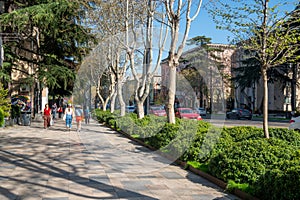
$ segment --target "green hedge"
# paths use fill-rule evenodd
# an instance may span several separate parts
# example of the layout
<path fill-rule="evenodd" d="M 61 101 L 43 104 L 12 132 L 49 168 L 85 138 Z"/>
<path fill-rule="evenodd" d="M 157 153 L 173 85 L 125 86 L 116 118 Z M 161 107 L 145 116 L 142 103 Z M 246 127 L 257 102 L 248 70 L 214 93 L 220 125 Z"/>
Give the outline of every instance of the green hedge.
<path fill-rule="evenodd" d="M 5 122 L 4 119 L 4 115 L 5 115 L 4 111 L 0 108 L 0 127 L 3 127 Z"/>
<path fill-rule="evenodd" d="M 264 138 L 264 134 L 262 128 L 247 127 L 217 128 L 206 122 L 200 121 L 177 119 L 175 124 L 168 124 L 165 117 L 159 117 L 152 115 L 147 116 L 143 119 L 138 119 L 136 114 L 128 114 L 123 117 L 118 117 L 118 114 L 113 114 L 97 110 L 95 113 L 99 122 L 105 122 L 110 126 L 127 133 L 164 152 L 174 156 L 178 156 L 182 160 L 192 164 L 199 163 L 200 168 L 206 168 L 210 174 L 223 180 L 231 185 L 239 185 L 246 186 L 245 191 L 262 199 L 300 199 L 300 133 L 295 131 L 279 128 L 272 128 L 269 130 L 270 134 L 270 139 Z"/>

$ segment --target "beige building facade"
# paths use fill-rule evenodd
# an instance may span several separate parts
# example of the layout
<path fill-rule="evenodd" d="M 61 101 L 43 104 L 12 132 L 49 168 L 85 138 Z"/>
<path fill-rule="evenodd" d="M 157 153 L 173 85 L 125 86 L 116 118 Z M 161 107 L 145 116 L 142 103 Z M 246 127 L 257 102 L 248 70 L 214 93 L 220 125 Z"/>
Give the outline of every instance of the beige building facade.
<path fill-rule="evenodd" d="M 288 71 L 287 75 L 289 78 L 287 82 L 283 82 L 278 78 L 274 77 L 273 81 L 269 81 L 268 86 L 268 107 L 269 113 L 281 113 L 293 111 L 293 106 L 295 110 L 300 110 L 300 97 L 299 76 L 300 78 L 298 67 L 299 69 L 299 63 L 297 64 L 292 64 L 287 67 Z M 262 114 L 263 106 L 263 82 L 261 78 L 258 80 L 253 82 L 250 87 L 247 87 L 243 89 L 236 83 L 233 82 L 234 88 L 234 107 L 243 107 L 245 106 L 249 108 L 255 113 Z M 234 70 L 235 69 L 243 66 L 241 61 L 245 58 L 245 55 L 241 49 L 237 49 L 232 56 L 232 77 L 238 76 Z"/>
<path fill-rule="evenodd" d="M 225 112 L 229 106 L 233 94 L 230 80 L 231 74 L 231 59 L 234 49 L 232 45 L 214 44 L 209 44 L 208 47 L 209 51 L 200 47 L 196 47 L 184 52 L 181 57 L 179 66 L 177 68 L 177 83 L 176 98 L 181 107 L 190 107 L 192 108 L 203 107 L 214 112 Z M 162 91 L 166 97 L 167 94 L 168 82 L 169 78 L 168 61 L 166 59 L 161 62 L 161 79 Z M 193 69 L 187 73 L 194 74 L 193 79 L 183 71 Z"/>

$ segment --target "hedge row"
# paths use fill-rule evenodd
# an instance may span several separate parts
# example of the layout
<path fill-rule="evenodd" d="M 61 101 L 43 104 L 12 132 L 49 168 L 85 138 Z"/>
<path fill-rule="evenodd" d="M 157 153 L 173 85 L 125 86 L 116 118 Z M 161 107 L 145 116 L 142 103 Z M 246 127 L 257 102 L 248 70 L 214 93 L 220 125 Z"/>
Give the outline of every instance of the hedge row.
<path fill-rule="evenodd" d="M 99 122 L 104 122 L 108 125 L 139 139 L 161 151 L 173 156 L 176 156 L 183 161 L 188 162 L 195 162 L 208 167 L 208 172 L 212 175 L 227 182 L 233 182 L 247 185 L 245 191 L 261 199 L 300 199 L 300 133 L 295 131 L 281 128 L 273 128 L 269 130 L 270 134 L 270 139 L 264 138 L 264 134 L 262 128 L 248 127 L 216 128 L 209 123 L 204 121 L 182 120 L 176 119 L 176 124 L 171 124 L 167 123 L 166 118 L 149 115 L 142 119 L 137 119 L 136 114 L 129 114 L 121 118 L 116 114 L 112 114 L 108 111 L 95 110 L 95 115 Z"/>

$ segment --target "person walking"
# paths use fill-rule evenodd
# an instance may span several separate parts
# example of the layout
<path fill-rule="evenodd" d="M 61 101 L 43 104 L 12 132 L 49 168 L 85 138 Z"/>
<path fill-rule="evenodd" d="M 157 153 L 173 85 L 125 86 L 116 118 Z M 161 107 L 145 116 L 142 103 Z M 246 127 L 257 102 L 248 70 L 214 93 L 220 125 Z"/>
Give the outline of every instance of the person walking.
<path fill-rule="evenodd" d="M 45 104 L 44 112 L 43 116 L 44 122 L 44 129 L 46 129 L 50 127 L 51 114 L 51 110 L 48 104 Z"/>
<path fill-rule="evenodd" d="M 71 103 L 70 105 L 69 103 L 68 106 L 65 110 L 64 117 L 64 121 L 65 119 L 67 129 L 70 131 L 72 127 L 72 122 L 74 113 L 72 107 Z"/>
<path fill-rule="evenodd" d="M 85 124 L 89 124 L 90 116 L 90 114 L 89 107 L 86 107 L 86 109 L 84 111 Z"/>
<path fill-rule="evenodd" d="M 53 119 L 56 119 L 57 105 L 55 102 L 52 106 L 52 109 Z"/>
<path fill-rule="evenodd" d="M 62 117 L 63 109 L 61 105 L 58 107 L 57 113 L 58 111 L 59 118 L 61 118 Z"/>
<path fill-rule="evenodd" d="M 84 115 L 83 110 L 81 106 L 82 105 L 78 105 L 76 106 L 75 107 L 75 113 L 77 128 L 77 132 L 80 132 L 81 130 L 81 123 L 83 119 Z"/>

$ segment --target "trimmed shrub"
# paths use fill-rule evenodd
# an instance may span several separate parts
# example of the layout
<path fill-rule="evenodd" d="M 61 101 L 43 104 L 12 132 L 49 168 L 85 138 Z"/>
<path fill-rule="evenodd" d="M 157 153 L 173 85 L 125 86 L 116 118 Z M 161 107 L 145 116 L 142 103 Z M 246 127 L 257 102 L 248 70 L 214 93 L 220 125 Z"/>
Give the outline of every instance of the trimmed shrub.
<path fill-rule="evenodd" d="M 278 163 L 279 166 L 269 170 L 263 175 L 260 178 L 256 183 L 255 188 L 254 194 L 259 197 L 263 200 L 291 200 L 300 199 L 300 156 L 295 160 L 289 160 L 283 161 Z"/>
<path fill-rule="evenodd" d="M 0 127 L 3 127 L 5 122 L 4 119 L 4 112 L 0 107 Z"/>
<path fill-rule="evenodd" d="M 178 157 L 182 160 L 197 166 L 207 166 L 210 174 L 227 182 L 231 182 L 230 189 L 237 187 L 262 199 L 300 199 L 300 133 L 292 130 L 277 128 L 270 129 L 270 139 L 266 139 L 261 128 L 242 126 L 244 127 L 220 128 L 212 126 L 209 122 L 180 119 L 176 119 L 176 124 L 170 124 L 166 122 L 166 118 L 149 115 L 142 119 L 137 119 L 137 114 L 128 114 L 122 118 L 109 112 L 97 111 L 95 113 L 99 121 L 114 125 L 118 129 L 123 131 L 170 155 Z"/>

